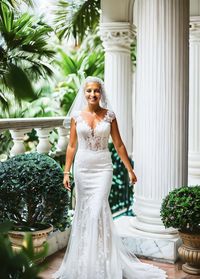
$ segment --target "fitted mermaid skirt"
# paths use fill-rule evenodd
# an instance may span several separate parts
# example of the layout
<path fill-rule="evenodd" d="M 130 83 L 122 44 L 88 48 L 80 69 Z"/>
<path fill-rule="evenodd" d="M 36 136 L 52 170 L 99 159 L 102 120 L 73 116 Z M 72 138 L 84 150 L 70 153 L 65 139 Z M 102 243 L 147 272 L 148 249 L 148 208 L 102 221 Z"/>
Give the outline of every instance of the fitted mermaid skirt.
<path fill-rule="evenodd" d="M 83 150 L 79 149 L 76 155 L 74 169 L 74 173 L 76 196 L 76 201 L 75 212 L 73 220 L 71 233 L 65 255 L 59 270 L 53 276 L 53 278 L 66 279 L 142 279 L 161 279 L 166 278 L 165 272 L 151 265 L 141 263 L 123 244 L 117 233 L 112 217 L 108 201 L 109 192 L 111 187 L 113 170 L 110 153 L 107 149 L 95 151 L 91 150 Z"/>

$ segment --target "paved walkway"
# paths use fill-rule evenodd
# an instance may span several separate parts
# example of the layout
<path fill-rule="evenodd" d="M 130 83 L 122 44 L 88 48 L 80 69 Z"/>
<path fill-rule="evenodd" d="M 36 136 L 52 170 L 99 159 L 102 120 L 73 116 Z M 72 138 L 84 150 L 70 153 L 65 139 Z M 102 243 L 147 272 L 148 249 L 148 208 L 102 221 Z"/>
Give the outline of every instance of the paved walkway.
<path fill-rule="evenodd" d="M 181 268 L 181 263 L 174 264 L 170 264 L 152 261 L 144 259 L 141 259 L 141 261 L 147 263 L 152 264 L 159 267 L 167 272 L 168 278 L 169 279 L 200 279 L 200 276 L 196 276 L 187 274 L 182 271 Z M 44 263 L 47 263 L 48 267 L 45 271 L 44 271 L 39 275 L 44 279 L 52 279 L 51 274 L 56 271 L 61 263 L 62 259 L 64 255 L 65 249 L 62 249 L 53 255 L 48 257 L 45 261 Z M 142 279 L 140 278 L 139 278 L 137 279 Z"/>

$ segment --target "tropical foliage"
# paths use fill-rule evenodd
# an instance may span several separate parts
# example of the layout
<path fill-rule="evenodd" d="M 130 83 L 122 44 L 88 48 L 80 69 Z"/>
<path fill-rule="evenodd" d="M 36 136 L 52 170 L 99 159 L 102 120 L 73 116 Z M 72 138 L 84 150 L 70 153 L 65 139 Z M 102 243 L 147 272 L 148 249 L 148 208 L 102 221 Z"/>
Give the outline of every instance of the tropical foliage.
<path fill-rule="evenodd" d="M 3 0 L 1 1 L 7 4 L 11 4 L 10 5 L 16 8 L 20 7 L 20 6 L 22 3 L 27 5 L 33 7 L 33 3 L 34 4 L 32 0 Z"/>
<path fill-rule="evenodd" d="M 133 201 L 133 187 L 129 185 L 129 178 L 128 173 L 124 165 L 116 151 L 112 142 L 109 146 L 109 151 L 110 149 L 112 159 L 113 167 L 113 174 L 112 185 L 109 197 L 109 201 L 112 213 L 115 213 L 120 211 L 126 209 L 126 213 L 127 215 L 129 211 Z"/>
<path fill-rule="evenodd" d="M 1 264 L 0 269 L 1 279 L 19 279 L 17 278 L 24 279 L 42 279 L 39 275 L 40 272 L 46 268 L 44 264 L 38 266 L 33 262 L 39 259 L 43 258 L 46 256 L 48 248 L 47 243 L 43 244 L 44 250 L 38 253 L 34 253 L 33 243 L 31 234 L 26 234 L 24 238 L 22 249 L 17 253 L 13 251 L 11 243 L 8 236 L 8 231 L 12 228 L 12 223 L 8 221 L 0 224 L 0 258 Z"/>
<path fill-rule="evenodd" d="M 48 45 L 47 40 L 51 31 L 52 33 L 52 28 L 35 17 L 30 15 L 27 13 L 20 14 L 15 12 L 15 9 L 10 5 L 4 1 L 0 3 L 0 101 L 5 105 L 9 103 L 6 98 L 7 92 L 13 92 L 18 100 L 24 99 L 28 100 L 32 100 L 37 98 L 30 80 L 37 81 L 39 78 L 48 76 L 52 74 L 52 70 L 49 64 L 49 60 L 54 56 L 54 52 Z"/>
<path fill-rule="evenodd" d="M 75 45 L 78 45 L 88 33 L 95 30 L 98 25 L 99 21 L 100 11 L 100 0 L 78 0 L 74 1 L 62 0 L 58 0 L 54 13 L 55 15 L 56 32 L 59 38 L 62 39 L 67 37 L 68 39 L 72 35 L 75 39 Z"/>

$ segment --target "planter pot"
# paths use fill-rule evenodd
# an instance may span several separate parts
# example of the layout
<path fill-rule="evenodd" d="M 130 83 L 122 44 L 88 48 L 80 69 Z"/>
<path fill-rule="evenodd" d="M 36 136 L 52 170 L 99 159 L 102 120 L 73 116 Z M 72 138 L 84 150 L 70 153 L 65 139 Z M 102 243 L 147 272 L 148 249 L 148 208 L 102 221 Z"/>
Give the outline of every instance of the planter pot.
<path fill-rule="evenodd" d="M 33 242 L 34 251 L 37 253 L 37 252 L 41 252 L 44 249 L 43 246 L 47 239 L 48 234 L 53 230 L 53 226 L 52 225 L 48 225 L 50 226 L 45 229 L 38 230 L 33 232 L 32 231 L 28 232 L 31 233 Z M 28 231 L 17 231 L 13 230 L 8 232 L 9 237 L 12 244 L 12 246 L 13 250 L 17 252 L 18 251 L 22 248 L 23 244 L 23 240 L 25 235 L 27 232 Z M 45 259 L 43 258 L 44 259 L 40 259 L 36 262 L 41 262 Z"/>
<path fill-rule="evenodd" d="M 181 258 L 185 263 L 182 267 L 183 271 L 184 271 L 190 274 L 194 274 L 195 275 L 200 274 L 200 234 L 191 234 L 187 233 L 179 232 L 179 234 L 183 242 L 183 244 L 179 247 L 178 251 Z"/>

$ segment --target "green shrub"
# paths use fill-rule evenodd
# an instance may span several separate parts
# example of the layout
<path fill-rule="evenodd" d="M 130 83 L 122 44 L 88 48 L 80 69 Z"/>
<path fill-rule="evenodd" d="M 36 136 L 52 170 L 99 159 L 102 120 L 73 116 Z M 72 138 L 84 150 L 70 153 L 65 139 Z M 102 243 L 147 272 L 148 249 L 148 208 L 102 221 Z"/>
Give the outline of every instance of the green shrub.
<path fill-rule="evenodd" d="M 181 231 L 185 232 L 200 233 L 200 186 L 188 187 L 190 186 L 185 186 L 178 189 L 171 191 L 164 199 L 162 203 L 161 210 L 161 214 L 162 220 L 166 228 L 172 227 Z"/>
<path fill-rule="evenodd" d="M 38 223 L 47 224 L 52 224 L 56 229 L 64 230 L 68 223 L 67 210 L 68 212 L 68 194 L 66 190 L 63 186 L 63 173 L 61 167 L 51 158 L 44 154 L 32 153 L 24 154 L 18 155 L 4 162 L 0 163 L 0 222 L 7 219 L 14 222 L 16 225 L 20 225 L 30 227 L 36 226 Z"/>
<path fill-rule="evenodd" d="M 133 186 L 129 186 L 129 178 L 128 173 L 124 165 L 116 151 L 112 142 L 109 145 L 109 149 L 111 153 L 112 160 L 113 166 L 113 174 L 112 185 L 109 197 L 109 202 L 111 209 L 112 213 L 115 213 L 121 210 L 127 209 L 126 210 L 127 215 L 133 202 Z"/>

